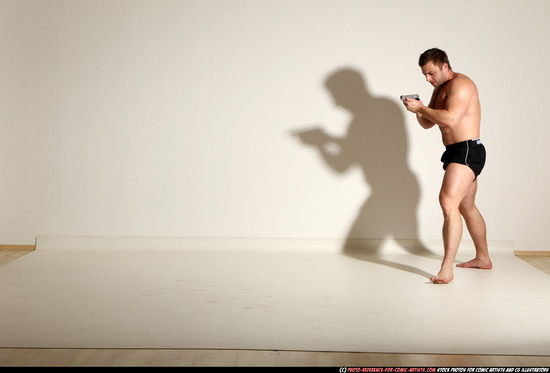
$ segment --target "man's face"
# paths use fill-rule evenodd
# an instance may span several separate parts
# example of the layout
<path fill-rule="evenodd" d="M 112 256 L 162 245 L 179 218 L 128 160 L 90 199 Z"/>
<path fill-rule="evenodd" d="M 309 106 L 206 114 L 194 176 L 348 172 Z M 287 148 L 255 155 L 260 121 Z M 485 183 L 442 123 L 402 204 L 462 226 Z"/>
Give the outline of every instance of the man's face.
<path fill-rule="evenodd" d="M 430 61 L 421 67 L 422 73 L 426 76 L 426 81 L 432 85 L 433 87 L 437 87 L 441 85 L 446 81 L 447 75 L 447 64 L 443 64 L 442 68 Z"/>

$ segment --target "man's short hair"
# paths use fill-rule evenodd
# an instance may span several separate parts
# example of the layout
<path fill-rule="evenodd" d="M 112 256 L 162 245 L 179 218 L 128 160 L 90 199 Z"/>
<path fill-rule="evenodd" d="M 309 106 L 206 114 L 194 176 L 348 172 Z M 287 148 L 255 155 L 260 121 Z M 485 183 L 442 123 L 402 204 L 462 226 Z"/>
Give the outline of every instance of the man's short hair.
<path fill-rule="evenodd" d="M 429 62 L 433 63 L 441 68 L 445 62 L 451 70 L 451 66 L 447 54 L 442 50 L 437 48 L 433 48 L 427 50 L 420 55 L 419 63 L 420 68 Z"/>

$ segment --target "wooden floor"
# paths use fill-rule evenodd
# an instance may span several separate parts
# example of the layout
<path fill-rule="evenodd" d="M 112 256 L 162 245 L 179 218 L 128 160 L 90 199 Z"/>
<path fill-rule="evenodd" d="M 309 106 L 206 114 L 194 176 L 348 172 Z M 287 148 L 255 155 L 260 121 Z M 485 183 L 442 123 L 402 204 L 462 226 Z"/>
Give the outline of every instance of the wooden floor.
<path fill-rule="evenodd" d="M 380 367 L 411 367 L 415 366 L 426 367 L 546 367 L 550 367 L 550 356 L 517 356 L 406 354 L 357 353 L 302 351 L 230 350 L 155 349 L 26 349 L 0 348 L 0 367 L 74 366 L 117 367 L 126 366 L 139 367 L 184 366 L 215 366 L 219 367 L 256 366 L 272 367 L 279 366 L 337 367 L 341 366 Z M 550 276 L 550 256 L 538 255 L 534 256 L 522 255 L 521 259 L 533 266 L 534 270 L 541 270 Z M 32 251 L 28 249 L 0 249 L 0 268 Z"/>

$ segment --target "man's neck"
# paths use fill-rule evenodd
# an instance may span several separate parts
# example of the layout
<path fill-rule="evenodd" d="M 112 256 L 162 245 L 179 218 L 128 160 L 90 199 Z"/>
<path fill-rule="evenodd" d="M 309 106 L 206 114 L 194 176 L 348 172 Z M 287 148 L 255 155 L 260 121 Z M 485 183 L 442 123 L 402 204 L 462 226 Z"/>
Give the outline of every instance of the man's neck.
<path fill-rule="evenodd" d="M 449 69 L 448 72 L 447 77 L 444 83 L 443 82 L 443 86 L 445 84 L 456 77 L 456 73 L 453 71 Z"/>

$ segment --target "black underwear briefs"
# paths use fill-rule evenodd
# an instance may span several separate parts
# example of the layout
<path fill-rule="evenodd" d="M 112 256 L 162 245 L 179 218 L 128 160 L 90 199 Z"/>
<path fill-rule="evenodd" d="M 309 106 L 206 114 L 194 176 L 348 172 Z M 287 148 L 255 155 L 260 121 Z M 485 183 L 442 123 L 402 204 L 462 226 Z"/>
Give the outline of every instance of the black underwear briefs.
<path fill-rule="evenodd" d="M 457 163 L 465 165 L 471 168 L 475 175 L 475 179 L 482 172 L 486 159 L 486 150 L 480 139 L 468 140 L 446 146 L 446 149 L 441 158 L 441 162 L 443 162 L 443 169 L 445 170 L 450 163 Z"/>

